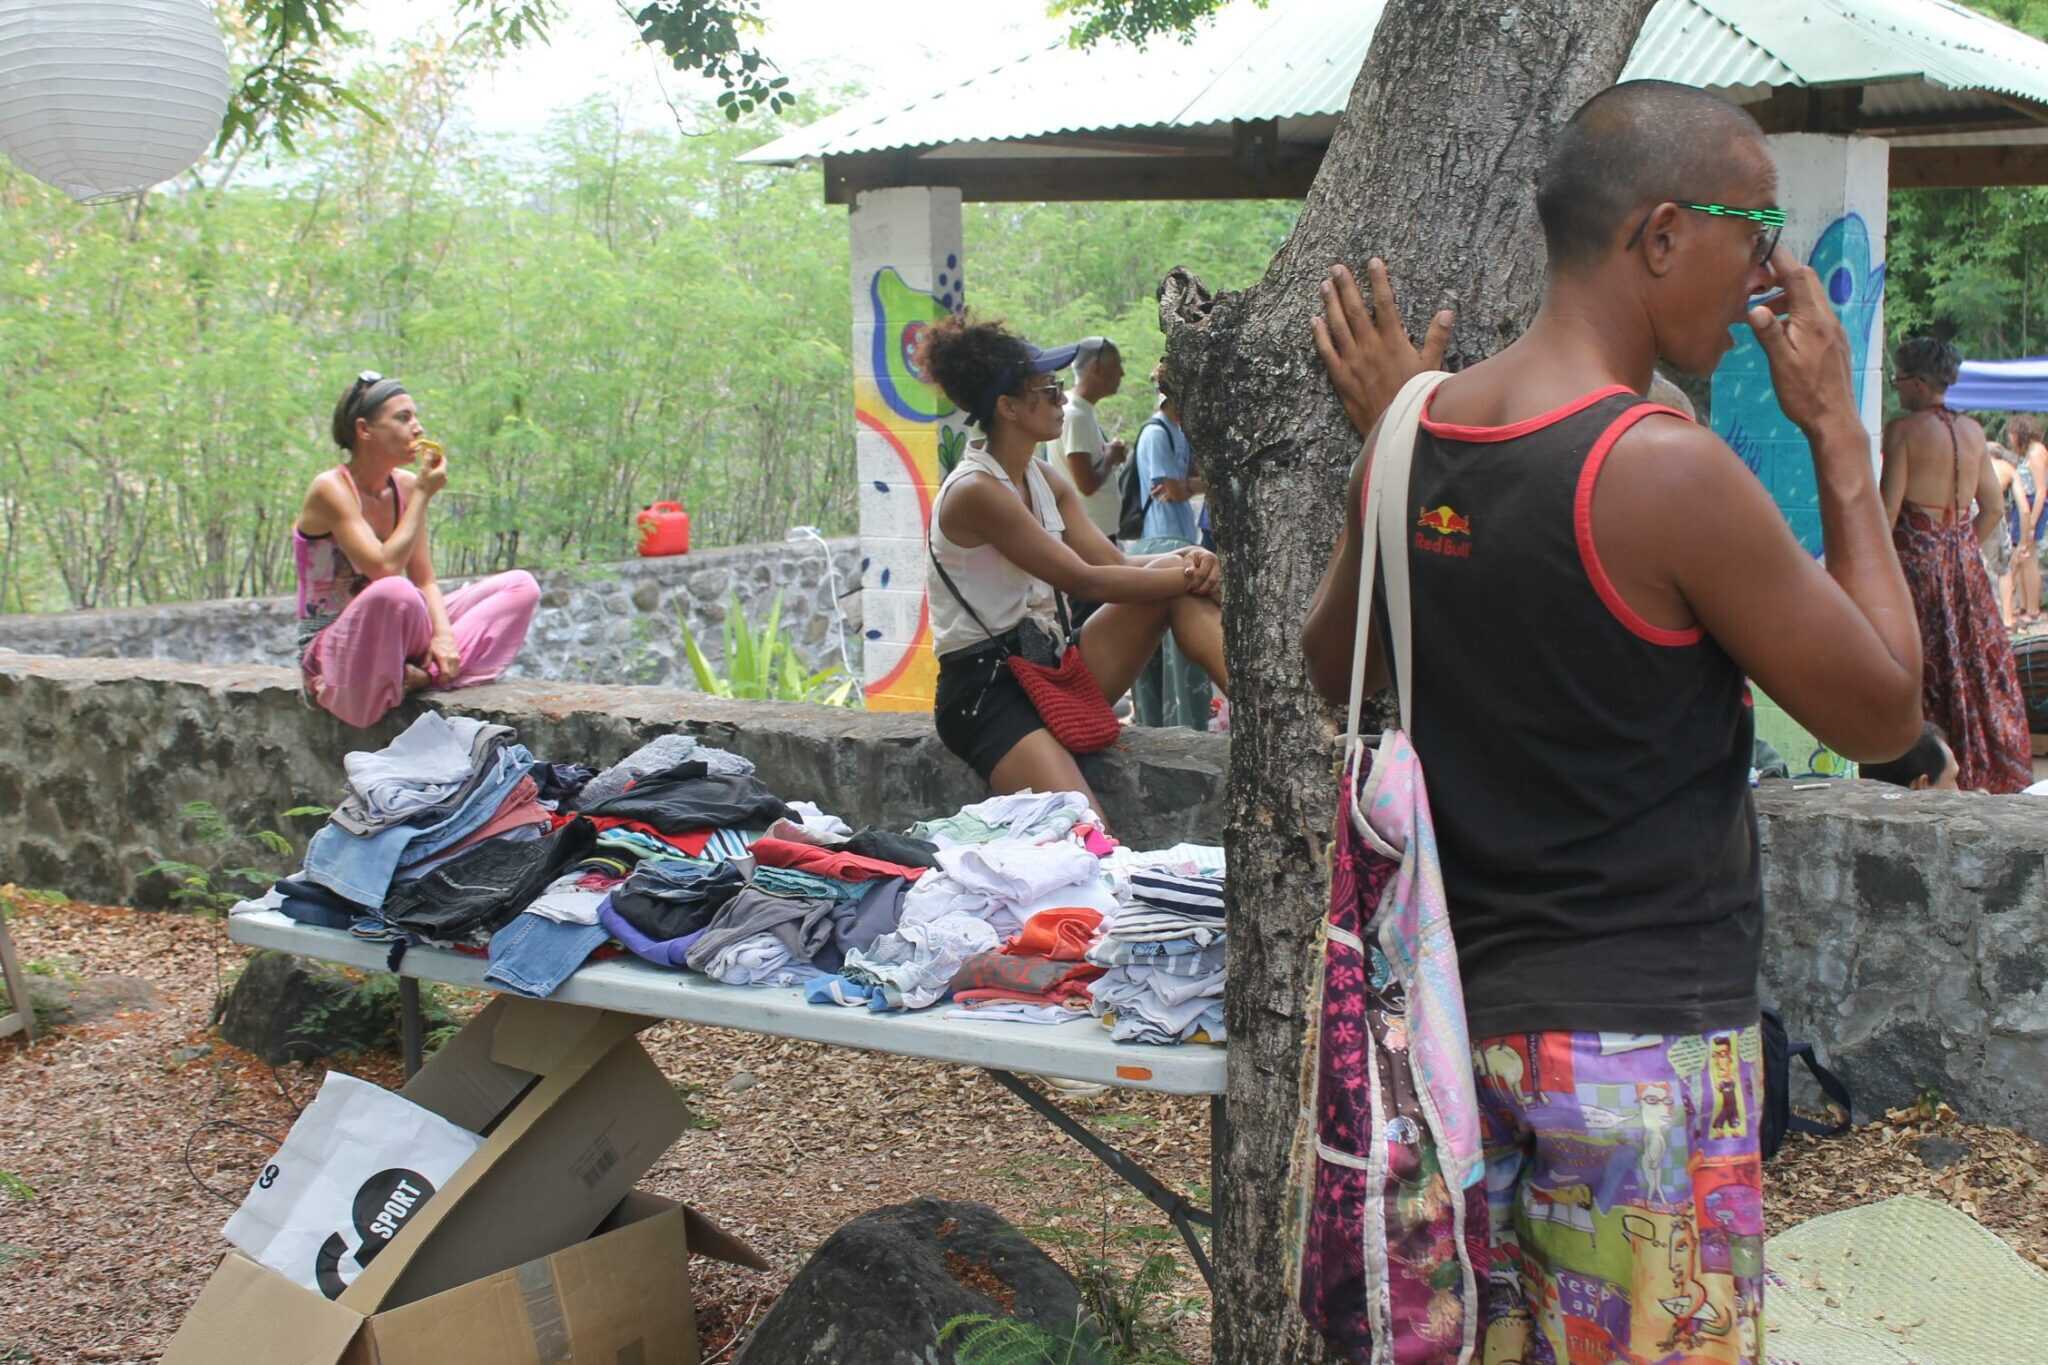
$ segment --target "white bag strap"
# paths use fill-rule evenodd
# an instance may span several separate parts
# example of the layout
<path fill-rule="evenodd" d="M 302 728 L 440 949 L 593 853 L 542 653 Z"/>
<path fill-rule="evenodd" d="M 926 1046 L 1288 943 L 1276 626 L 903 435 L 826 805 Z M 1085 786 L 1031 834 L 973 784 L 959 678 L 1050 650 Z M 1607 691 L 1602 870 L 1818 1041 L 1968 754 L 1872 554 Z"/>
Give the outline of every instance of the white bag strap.
<path fill-rule="evenodd" d="M 1345 751 L 1348 761 L 1358 740 L 1377 566 L 1384 546 L 1387 562 L 1387 599 L 1394 640 L 1390 641 L 1403 730 L 1412 727 L 1412 636 L 1406 530 L 1409 477 L 1419 420 L 1429 395 L 1450 375 L 1441 371 L 1427 371 L 1415 376 L 1401 389 L 1382 421 L 1368 467 L 1368 490 L 1361 530 L 1361 564 Z"/>

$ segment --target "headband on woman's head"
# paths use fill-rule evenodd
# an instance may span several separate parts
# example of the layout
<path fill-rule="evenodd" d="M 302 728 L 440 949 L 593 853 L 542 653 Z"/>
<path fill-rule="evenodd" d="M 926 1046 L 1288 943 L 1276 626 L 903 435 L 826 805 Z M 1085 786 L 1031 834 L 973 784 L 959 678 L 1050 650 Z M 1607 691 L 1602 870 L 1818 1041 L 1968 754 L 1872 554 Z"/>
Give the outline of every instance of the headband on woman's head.
<path fill-rule="evenodd" d="M 401 381 L 367 370 L 361 373 L 344 395 L 335 411 L 331 433 L 336 445 L 343 449 L 353 449 L 354 423 L 360 418 L 371 418 L 382 406 L 393 398 L 409 392 Z"/>
<path fill-rule="evenodd" d="M 395 378 L 381 378 L 362 386 L 351 406 L 351 423 L 357 418 L 370 418 L 390 399 L 407 393 L 404 383 Z"/>

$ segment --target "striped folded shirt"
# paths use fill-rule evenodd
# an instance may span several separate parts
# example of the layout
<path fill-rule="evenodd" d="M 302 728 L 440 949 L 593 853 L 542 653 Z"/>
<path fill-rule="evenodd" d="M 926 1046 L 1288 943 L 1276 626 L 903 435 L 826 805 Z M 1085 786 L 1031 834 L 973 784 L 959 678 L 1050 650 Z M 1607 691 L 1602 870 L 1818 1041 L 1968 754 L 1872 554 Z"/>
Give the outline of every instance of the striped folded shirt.
<path fill-rule="evenodd" d="M 1132 898 L 1141 905 L 1220 920 L 1224 913 L 1223 878 L 1142 870 L 1131 875 Z"/>

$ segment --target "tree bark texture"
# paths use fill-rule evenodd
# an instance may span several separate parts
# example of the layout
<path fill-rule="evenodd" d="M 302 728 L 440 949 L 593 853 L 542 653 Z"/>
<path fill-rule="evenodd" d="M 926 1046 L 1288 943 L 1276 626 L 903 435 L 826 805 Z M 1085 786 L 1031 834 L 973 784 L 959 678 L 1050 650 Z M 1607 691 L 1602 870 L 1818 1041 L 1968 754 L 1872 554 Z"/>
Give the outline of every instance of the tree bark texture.
<path fill-rule="evenodd" d="M 1360 445 L 1321 367 L 1309 325 L 1328 266 L 1343 261 L 1359 275 L 1371 254 L 1387 259 L 1413 337 L 1441 305 L 1457 309 L 1452 365 L 1488 356 L 1521 334 L 1539 305 L 1545 266 L 1533 184 L 1557 127 L 1620 71 L 1653 0 L 1390 0 L 1344 116 L 1292 234 L 1257 287 L 1215 297 L 1178 269 L 1162 283 L 1161 316 L 1187 431 L 1211 482 L 1215 532 L 1226 563 L 1227 647 L 1233 682 L 1233 744 L 1229 830 L 1229 1079 L 1219 1178 L 1213 1359 L 1255 1365 L 1322 1359 L 1322 1348 L 1291 1303 L 1282 1275 L 1289 1140 L 1299 1106 L 1304 997 L 1317 919 L 1325 908 L 1338 726 L 1309 686 L 1299 642 L 1306 610 L 1341 527 L 1346 476 Z"/>

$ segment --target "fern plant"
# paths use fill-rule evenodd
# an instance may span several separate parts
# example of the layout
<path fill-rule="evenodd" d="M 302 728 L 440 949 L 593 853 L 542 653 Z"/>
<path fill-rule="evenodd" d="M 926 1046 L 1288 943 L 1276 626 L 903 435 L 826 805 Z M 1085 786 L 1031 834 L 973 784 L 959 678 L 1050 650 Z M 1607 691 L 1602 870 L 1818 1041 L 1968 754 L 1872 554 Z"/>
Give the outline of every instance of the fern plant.
<path fill-rule="evenodd" d="M 687 659 L 699 689 L 711 695 L 733 699 L 805 702 L 830 706 L 857 706 L 859 697 L 855 681 L 836 663 L 814 672 L 807 670 L 793 643 L 781 629 L 782 595 L 776 594 L 764 625 L 756 633 L 734 591 L 722 627 L 726 672 L 722 676 L 711 667 L 687 622 L 679 617 L 678 625 Z"/>
<path fill-rule="evenodd" d="M 276 869 L 229 863 L 244 841 L 279 859 L 290 859 L 294 849 L 288 838 L 272 829 L 236 831 L 213 804 L 197 800 L 181 806 L 180 815 L 211 855 L 205 865 L 177 859 L 161 859 L 144 869 L 145 875 L 158 874 L 172 878 L 171 902 L 181 908 L 224 916 L 235 903 L 270 886 L 282 873 Z M 283 812 L 282 818 L 325 817 L 330 811 L 324 806 L 300 806 Z"/>
<path fill-rule="evenodd" d="M 1093 1365 L 1108 1358 L 1084 1321 L 1077 1321 L 1069 1333 L 1059 1335 L 1021 1319 L 983 1314 L 957 1315 L 942 1326 L 937 1340 L 943 1346 L 958 1336 L 953 1352 L 958 1365 Z"/>

